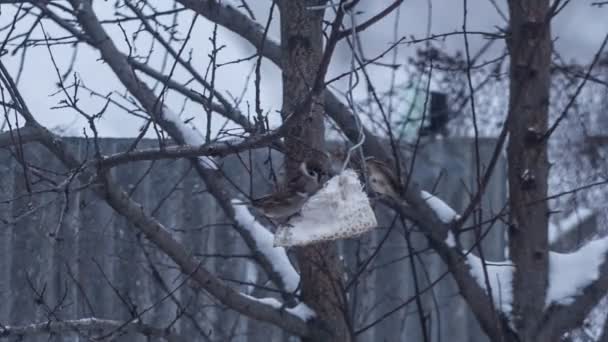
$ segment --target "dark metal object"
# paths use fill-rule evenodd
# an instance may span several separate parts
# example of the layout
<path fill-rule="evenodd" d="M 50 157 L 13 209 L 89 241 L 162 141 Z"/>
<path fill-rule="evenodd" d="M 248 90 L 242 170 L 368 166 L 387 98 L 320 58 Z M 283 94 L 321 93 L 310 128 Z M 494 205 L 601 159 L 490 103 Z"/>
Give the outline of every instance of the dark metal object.
<path fill-rule="evenodd" d="M 429 125 L 422 130 L 421 134 L 426 135 L 440 134 L 444 135 L 446 133 L 446 125 L 449 120 L 449 110 L 447 100 L 447 94 L 439 92 L 433 91 L 430 94 L 429 122 Z"/>

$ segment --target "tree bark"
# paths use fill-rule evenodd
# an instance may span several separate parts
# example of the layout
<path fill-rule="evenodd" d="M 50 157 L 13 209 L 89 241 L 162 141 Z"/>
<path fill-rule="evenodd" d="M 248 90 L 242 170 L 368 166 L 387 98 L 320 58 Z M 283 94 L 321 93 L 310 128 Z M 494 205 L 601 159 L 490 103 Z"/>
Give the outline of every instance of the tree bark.
<path fill-rule="evenodd" d="M 537 341 L 537 333 L 541 326 L 544 311 L 546 291 L 548 283 L 548 245 L 547 232 L 548 222 L 547 183 L 549 166 L 547 156 L 547 145 L 544 137 L 547 127 L 550 84 L 550 70 L 552 46 L 550 26 L 549 0 L 509 0 L 510 18 L 510 35 L 507 42 L 510 54 L 510 98 L 507 123 L 510 135 L 507 149 L 510 215 L 509 238 L 510 255 L 515 267 L 513 286 L 514 299 L 513 318 L 516 329 L 521 341 Z"/>
<path fill-rule="evenodd" d="M 290 116 L 290 125 L 285 143 L 286 147 L 286 158 L 287 180 L 297 173 L 300 162 L 307 158 L 324 158 L 319 152 L 324 150 L 324 125 L 323 118 L 324 97 L 321 91 L 311 92 L 323 54 L 323 34 L 322 29 L 323 11 L 306 9 L 307 6 L 318 5 L 319 1 L 281 1 L 281 37 L 282 59 L 283 103 L 282 116 L 285 121 Z M 317 314 L 316 324 L 325 332 L 324 336 L 307 339 L 303 341 L 350 341 L 349 330 L 345 321 L 341 281 L 341 270 L 336 245 L 333 241 L 295 249 L 301 276 L 301 288 L 303 301 L 313 308 Z"/>

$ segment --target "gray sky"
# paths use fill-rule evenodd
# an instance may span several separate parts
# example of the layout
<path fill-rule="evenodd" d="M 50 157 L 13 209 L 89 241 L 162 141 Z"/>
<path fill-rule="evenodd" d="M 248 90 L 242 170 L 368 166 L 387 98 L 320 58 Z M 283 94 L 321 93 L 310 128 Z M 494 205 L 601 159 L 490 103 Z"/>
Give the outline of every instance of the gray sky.
<path fill-rule="evenodd" d="M 60 95 L 49 96 L 57 91 L 57 77 L 45 46 L 30 49 L 20 83 L 20 88 L 38 120 L 49 127 L 67 127 L 67 135 L 80 134 L 87 123 L 71 110 L 51 110 L 64 97 Z M 608 30 L 608 8 L 600 9 L 591 6 L 592 0 L 575 0 L 554 21 L 553 30 L 557 49 L 564 57 L 586 63 L 590 61 Z M 462 29 L 463 19 L 463 1 L 443 1 L 408 0 L 400 7 L 397 37 L 413 35 L 418 38 L 424 37 L 428 26 L 433 34 L 444 33 Z M 117 81 L 107 66 L 98 60 L 98 53 L 87 47 L 81 46 L 75 70 L 85 85 L 104 95 L 113 90 L 121 93 L 125 90 Z M 247 88 L 240 110 L 247 113 L 247 102 L 253 110 L 254 100 L 252 62 L 220 68 L 217 75 L 217 88 L 238 97 Z M 469 0 L 468 30 L 490 31 L 497 26 L 504 27 L 505 23 L 489 0 Z M 387 48 L 394 39 L 396 13 L 361 35 L 365 56 L 371 57 Z M 99 123 L 98 129 L 101 136 L 135 136 L 142 120 L 129 116 L 114 106 Z M 280 72 L 274 65 L 265 62 L 262 69 L 262 105 L 265 110 L 277 111 L 281 105 L 280 82 Z M 193 61 L 197 68 L 204 71 L 209 62 L 207 55 L 212 47 L 208 39 L 214 26 L 200 17 L 193 34 L 194 40 L 187 46 L 194 49 Z M 220 53 L 219 60 L 224 62 L 251 55 L 254 51 L 247 43 L 228 31 L 220 29 L 218 41 L 226 46 Z M 349 68 L 350 51 L 343 44 L 331 63 L 330 77 Z M 389 4 L 393 0 L 363 0 L 360 8 L 363 12 L 356 20 L 361 22 Z M 71 58 L 70 48 L 57 46 L 52 48 L 55 59 L 62 73 L 66 68 Z M 265 23 L 271 1 L 261 0 L 251 0 L 258 22 Z M 380 91 L 387 85 L 390 75 L 386 68 L 372 68 L 370 73 Z M 199 127 L 205 127 L 205 114 L 199 106 L 188 105 L 183 117 L 195 117 L 194 123 Z M 92 113 L 97 112 L 105 102 L 87 95 L 83 90 L 80 105 Z M 114 14 L 113 2 L 95 1 L 95 7 L 102 18 L 109 18 Z M 124 51 L 128 51 L 122 34 L 116 26 L 106 26 L 114 40 Z M 447 39 L 443 44 L 450 51 L 464 49 L 462 35 Z M 398 51 L 397 63 L 403 63 L 415 50 L 414 46 L 401 45 Z M 149 35 L 143 35 L 136 46 L 140 54 L 145 54 L 150 41 Z M 14 12 L 7 5 L 3 5 L 0 23 L 6 25 Z M 17 74 L 19 59 L 15 57 L 4 57 L 13 75 Z M 183 99 L 173 96 L 166 103 L 175 111 L 180 111 Z M 179 25 L 184 33 L 192 20 L 191 14 L 180 15 Z M 46 31 L 55 36 L 65 35 L 62 31 L 49 22 L 44 22 Z M 270 37 L 279 40 L 278 16 L 275 16 Z M 479 37 L 471 36 L 471 48 L 474 52 L 484 42 Z M 162 58 L 162 54 L 156 51 L 150 64 L 159 68 Z M 497 43 L 488 57 L 500 53 L 502 47 Z M 214 119 L 213 125 L 216 130 L 224 120 Z M 178 71 L 175 75 L 177 80 L 185 80 L 184 74 Z M 124 25 L 130 35 L 136 27 L 132 25 Z M 158 0 L 153 2 L 170 6 L 170 1 Z M 506 14 L 505 0 L 497 0 Z M 39 26 L 35 31 L 36 37 L 43 37 Z M 407 75 L 399 73 L 400 80 L 405 80 Z M 26 25 L 20 24 L 19 30 L 27 30 Z M 391 54 L 383 61 L 390 62 Z M 344 88 L 345 81 L 338 86 Z"/>

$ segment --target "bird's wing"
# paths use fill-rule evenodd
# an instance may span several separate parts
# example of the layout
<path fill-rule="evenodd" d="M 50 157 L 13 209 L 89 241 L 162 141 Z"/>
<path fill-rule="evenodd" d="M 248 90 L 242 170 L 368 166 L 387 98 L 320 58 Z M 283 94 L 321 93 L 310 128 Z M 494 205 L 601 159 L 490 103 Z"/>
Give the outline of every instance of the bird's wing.
<path fill-rule="evenodd" d="M 289 203 L 296 202 L 306 197 L 305 193 L 284 190 L 268 194 L 258 198 L 252 200 L 252 204 L 255 206 L 277 205 L 287 204 Z"/>

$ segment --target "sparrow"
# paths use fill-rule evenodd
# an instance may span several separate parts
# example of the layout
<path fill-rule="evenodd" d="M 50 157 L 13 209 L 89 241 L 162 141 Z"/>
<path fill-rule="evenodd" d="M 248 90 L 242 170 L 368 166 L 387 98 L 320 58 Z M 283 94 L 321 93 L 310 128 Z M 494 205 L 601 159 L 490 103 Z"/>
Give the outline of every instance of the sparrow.
<path fill-rule="evenodd" d="M 307 200 L 323 186 L 322 179 L 324 173 L 320 164 L 313 161 L 305 161 L 300 164 L 299 170 L 299 174 L 291 179 L 283 188 L 280 188 L 275 192 L 257 199 L 252 200 L 251 204 L 257 210 L 267 217 L 276 220 L 286 220 L 299 213 L 302 207 Z"/>
<path fill-rule="evenodd" d="M 401 201 L 400 191 L 401 193 L 401 185 L 394 171 L 385 163 L 373 157 L 369 157 L 365 159 L 366 170 L 368 175 L 368 180 L 371 190 L 376 193 L 387 196 L 395 200 Z"/>

